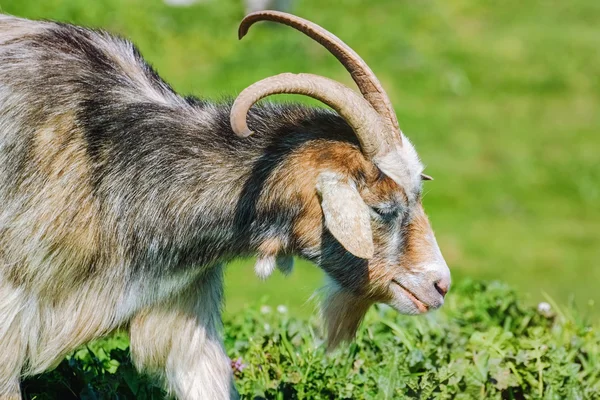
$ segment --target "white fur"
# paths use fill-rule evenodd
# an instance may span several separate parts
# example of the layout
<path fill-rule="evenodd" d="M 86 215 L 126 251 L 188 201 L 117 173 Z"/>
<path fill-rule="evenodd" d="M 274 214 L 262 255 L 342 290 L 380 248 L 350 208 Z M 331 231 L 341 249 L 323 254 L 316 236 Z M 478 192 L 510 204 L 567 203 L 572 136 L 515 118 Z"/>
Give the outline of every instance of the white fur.
<path fill-rule="evenodd" d="M 276 268 L 276 256 L 264 256 L 258 258 L 255 264 L 254 270 L 256 274 L 260 279 L 265 280 L 273 273 Z"/>
<path fill-rule="evenodd" d="M 374 247 L 369 208 L 365 203 L 355 186 L 342 176 L 333 172 L 326 171 L 321 173 L 317 179 L 317 190 L 321 197 L 321 206 L 325 221 L 325 225 L 334 237 L 350 252 L 359 258 L 370 259 L 374 253 Z"/>
<path fill-rule="evenodd" d="M 385 154 L 377 156 L 375 160 L 376 165 L 387 175 L 404 188 L 409 200 L 414 200 L 415 191 L 421 184 L 421 174 L 424 168 L 412 143 L 403 134 L 402 139 L 402 146 L 397 146 L 395 150 L 390 151 Z"/>
<path fill-rule="evenodd" d="M 169 300 L 143 310 L 132 321 L 130 330 L 131 340 L 131 349 L 134 362 L 139 369 L 156 375 L 164 380 L 170 393 L 181 400 L 191 400 L 208 399 L 223 400 L 236 399 L 238 395 L 234 387 L 231 366 L 220 338 L 223 273 L 221 265 L 209 271 L 186 290 Z"/>
<path fill-rule="evenodd" d="M 276 256 L 261 256 L 257 258 L 254 269 L 256 274 L 260 279 L 265 280 L 270 277 L 276 268 L 285 275 L 289 275 L 293 270 L 294 265 L 294 261 L 293 256 L 289 255 L 280 255 Z"/>

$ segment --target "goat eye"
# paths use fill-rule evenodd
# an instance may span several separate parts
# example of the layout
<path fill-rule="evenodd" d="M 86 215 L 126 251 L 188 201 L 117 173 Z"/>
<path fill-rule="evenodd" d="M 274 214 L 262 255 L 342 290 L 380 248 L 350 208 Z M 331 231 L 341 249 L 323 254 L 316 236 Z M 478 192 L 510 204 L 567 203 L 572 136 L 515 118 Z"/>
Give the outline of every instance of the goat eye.
<path fill-rule="evenodd" d="M 372 210 L 380 217 L 384 219 L 391 219 L 398 215 L 399 210 L 395 207 L 375 206 L 371 206 Z"/>

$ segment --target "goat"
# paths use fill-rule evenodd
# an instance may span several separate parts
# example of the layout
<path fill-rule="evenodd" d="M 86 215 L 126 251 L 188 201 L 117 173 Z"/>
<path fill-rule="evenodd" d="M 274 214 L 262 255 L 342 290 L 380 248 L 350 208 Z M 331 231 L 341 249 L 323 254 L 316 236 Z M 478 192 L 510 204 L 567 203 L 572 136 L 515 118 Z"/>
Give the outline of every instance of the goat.
<path fill-rule="evenodd" d="M 277 265 L 289 272 L 292 256 L 300 256 L 322 267 L 330 281 L 322 309 L 330 348 L 352 339 L 367 309 L 376 302 L 387 303 L 403 314 L 419 314 L 442 306 L 451 278 L 421 203 L 422 181 L 428 178 L 414 148 L 400 130 L 394 111 L 382 86 L 365 62 L 341 40 L 313 23 L 283 12 L 265 11 L 248 15 L 240 24 L 240 39 L 256 21 L 268 20 L 286 24 L 316 40 L 337 57 L 352 76 L 362 94 L 330 79 L 310 74 L 282 74 L 259 81 L 242 91 L 234 102 L 217 103 L 179 95 L 147 64 L 131 42 L 104 32 L 56 22 L 40 22 L 0 15 L 0 325 L 0 399 L 20 399 L 20 379 L 50 369 L 77 346 L 121 328 L 129 331 L 132 359 L 139 370 L 157 377 L 169 393 L 181 399 L 237 399 L 230 365 L 220 337 L 224 263 L 240 256 L 257 256 L 257 273 L 266 278 Z M 296 93 L 316 98 L 334 109 L 298 105 L 254 104 L 264 97 L 279 93 Z"/>

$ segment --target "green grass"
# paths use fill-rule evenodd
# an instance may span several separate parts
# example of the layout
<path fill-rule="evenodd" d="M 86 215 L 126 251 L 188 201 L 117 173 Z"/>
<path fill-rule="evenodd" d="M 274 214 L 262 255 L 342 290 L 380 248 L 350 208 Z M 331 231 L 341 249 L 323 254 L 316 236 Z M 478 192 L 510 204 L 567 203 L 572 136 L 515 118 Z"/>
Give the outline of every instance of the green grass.
<path fill-rule="evenodd" d="M 225 326 L 225 342 L 229 356 L 238 362 L 235 374 L 236 383 L 244 399 L 455 399 L 591 399 L 600 397 L 600 337 L 594 328 L 570 309 L 555 306 L 543 314 L 519 301 L 515 291 L 500 283 L 482 284 L 463 280 L 443 310 L 424 317 L 405 317 L 384 307 L 370 311 L 355 342 L 328 355 L 324 352 L 318 326 L 313 319 L 299 319 L 282 310 L 252 307 L 229 318 Z M 23 385 L 27 399 L 160 399 L 164 396 L 144 378 L 136 374 L 128 357 L 125 338 L 118 336 L 98 342 L 80 350 L 51 373 L 26 381 Z"/>
<path fill-rule="evenodd" d="M 456 282 L 466 277 L 500 279 L 513 285 L 532 302 L 541 300 L 545 291 L 563 303 L 572 298 L 583 311 L 600 314 L 591 303 L 600 301 L 597 285 L 600 280 L 600 51 L 600 3 L 596 0 L 574 0 L 563 2 L 505 0 L 501 2 L 456 0 L 348 0 L 342 1 L 300 0 L 294 11 L 323 25 L 351 44 L 370 64 L 390 93 L 404 131 L 414 142 L 435 181 L 427 184 L 425 204 Z M 235 94 L 258 79 L 283 72 L 313 72 L 351 84 L 349 77 L 336 60 L 312 41 L 289 29 L 258 25 L 242 43 L 236 39 L 237 24 L 243 15 L 241 0 L 208 0 L 189 8 L 170 8 L 158 0 L 3 0 L 1 11 L 26 17 L 55 19 L 104 28 L 132 39 L 163 76 L 182 93 L 214 98 Z M 313 311 L 304 303 L 323 278 L 317 268 L 300 262 L 295 276 L 285 281 L 278 276 L 263 284 L 254 277 L 249 261 L 232 266 L 228 274 L 228 311 L 234 312 L 265 294 L 271 304 L 288 304 L 294 312 L 306 315 Z"/>

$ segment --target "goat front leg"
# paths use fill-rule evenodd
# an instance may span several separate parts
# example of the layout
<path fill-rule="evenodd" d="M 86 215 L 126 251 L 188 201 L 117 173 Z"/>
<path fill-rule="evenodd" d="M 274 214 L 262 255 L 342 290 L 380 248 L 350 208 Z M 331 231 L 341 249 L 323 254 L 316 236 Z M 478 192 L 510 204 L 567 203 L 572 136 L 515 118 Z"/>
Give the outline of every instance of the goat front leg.
<path fill-rule="evenodd" d="M 3 389 L 0 393 L 0 400 L 20 400 L 22 399 L 19 385 L 19 382 L 17 378 L 15 378 L 11 385 Z"/>
<path fill-rule="evenodd" d="M 27 308 L 24 305 L 26 296 L 24 292 L 14 287 L 5 281 L 0 274 L 0 400 L 21 400 L 21 395 L 19 379 L 22 373 L 23 367 L 25 363 L 26 345 L 23 339 L 23 332 L 30 330 L 23 327 L 23 314 Z"/>
<path fill-rule="evenodd" d="M 131 351 L 134 363 L 139 370 L 161 378 L 168 392 L 181 400 L 224 400 L 237 399 L 238 395 L 234 386 L 230 360 L 225 353 L 220 334 L 222 329 L 221 312 L 223 292 L 223 266 L 219 265 L 211 269 L 196 279 L 192 285 L 169 301 L 148 308 L 136 315 L 130 324 Z"/>
<path fill-rule="evenodd" d="M 0 326 L 0 400 L 21 400 L 21 395 L 19 379 L 24 361 L 24 349 L 19 344 L 21 343 L 20 332 L 20 326 L 15 326 L 15 323 L 8 327 Z M 0 321 L 4 322 L 2 316 L 0 314 Z M 2 330 L 7 330 L 7 332 L 2 332 Z"/>

